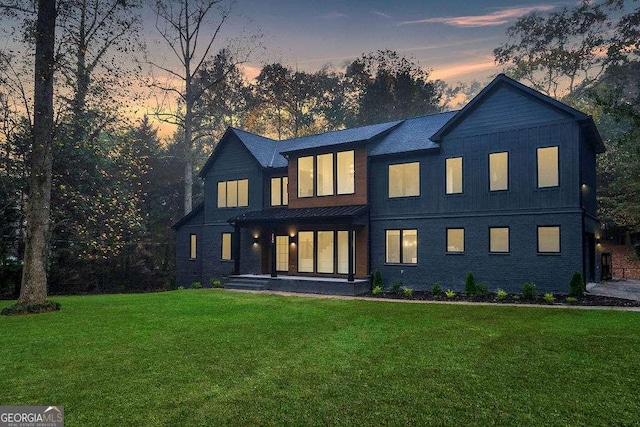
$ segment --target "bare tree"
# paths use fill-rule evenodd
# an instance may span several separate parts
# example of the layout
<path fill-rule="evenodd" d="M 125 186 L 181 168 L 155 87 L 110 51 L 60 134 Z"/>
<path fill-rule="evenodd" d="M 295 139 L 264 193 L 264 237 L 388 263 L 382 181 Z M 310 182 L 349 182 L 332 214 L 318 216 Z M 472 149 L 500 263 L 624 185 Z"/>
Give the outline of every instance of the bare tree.
<path fill-rule="evenodd" d="M 151 66 L 168 74 L 172 80 L 178 82 L 177 87 L 170 83 L 154 81 L 151 86 L 160 90 L 166 95 L 172 94 L 176 96 L 183 110 L 169 111 L 158 111 L 157 115 L 160 120 L 179 126 L 184 132 L 181 151 L 184 163 L 184 214 L 190 213 L 192 206 L 193 166 L 193 142 L 198 137 L 194 133 L 194 105 L 204 92 L 219 82 L 225 75 L 233 70 L 233 66 L 246 61 L 251 48 L 243 55 L 233 55 L 234 59 L 228 71 L 222 75 L 220 79 L 214 79 L 204 86 L 194 84 L 196 76 L 213 52 L 215 43 L 219 40 L 221 29 L 230 17 L 234 2 L 227 0 L 156 0 L 154 6 L 156 17 L 156 29 L 180 65 L 180 71 L 155 61 L 149 60 Z"/>

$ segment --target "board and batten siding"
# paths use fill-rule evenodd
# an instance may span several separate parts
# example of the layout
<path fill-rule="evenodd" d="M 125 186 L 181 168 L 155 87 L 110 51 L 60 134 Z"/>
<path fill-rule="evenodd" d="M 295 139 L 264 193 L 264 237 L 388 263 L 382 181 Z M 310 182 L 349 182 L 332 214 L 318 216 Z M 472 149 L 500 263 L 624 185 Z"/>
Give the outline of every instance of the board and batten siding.
<path fill-rule="evenodd" d="M 215 223 L 225 222 L 230 218 L 251 210 L 260 210 L 263 206 L 263 173 L 260 165 L 235 135 L 231 135 L 228 139 L 222 142 L 217 151 L 215 162 L 204 178 L 205 206 L 205 223 Z M 217 184 L 221 181 L 249 179 L 248 199 L 249 207 L 217 208 L 218 193 Z"/>

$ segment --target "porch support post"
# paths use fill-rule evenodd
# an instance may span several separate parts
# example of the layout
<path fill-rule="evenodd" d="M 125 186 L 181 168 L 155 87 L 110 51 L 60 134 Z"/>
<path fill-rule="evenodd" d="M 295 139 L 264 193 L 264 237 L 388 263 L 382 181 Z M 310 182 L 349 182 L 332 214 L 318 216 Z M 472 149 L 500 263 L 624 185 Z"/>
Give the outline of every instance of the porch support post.
<path fill-rule="evenodd" d="M 240 233 L 241 235 L 241 229 L 238 223 L 234 223 L 234 229 L 232 245 L 234 265 L 233 270 L 233 275 L 240 275 L 240 270 L 241 238 Z"/>
<path fill-rule="evenodd" d="M 270 231 L 270 235 L 271 261 L 271 277 L 277 277 L 276 260 L 276 242 L 275 229 L 271 227 Z"/>
<path fill-rule="evenodd" d="M 353 243 L 354 237 L 354 233 L 353 226 L 349 224 L 348 231 L 348 275 L 347 279 L 350 283 L 354 281 L 354 261 L 353 257 L 354 251 L 354 247 Z"/>

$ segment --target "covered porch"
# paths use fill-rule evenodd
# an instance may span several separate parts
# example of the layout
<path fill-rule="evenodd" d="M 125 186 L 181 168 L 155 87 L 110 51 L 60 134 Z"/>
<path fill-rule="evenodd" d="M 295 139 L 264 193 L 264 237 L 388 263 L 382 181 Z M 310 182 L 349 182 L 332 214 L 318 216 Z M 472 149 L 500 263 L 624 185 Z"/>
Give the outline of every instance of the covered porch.
<path fill-rule="evenodd" d="M 368 278 L 368 214 L 369 210 L 367 205 L 307 208 L 270 208 L 258 211 L 248 212 L 228 220 L 234 228 L 232 247 L 234 265 L 232 274 L 250 273 L 256 275 L 267 275 L 272 278 L 283 276 L 344 279 L 348 282 Z M 260 252 L 260 271 L 242 271 L 241 246 L 241 233 L 251 233 L 253 250 Z"/>
<path fill-rule="evenodd" d="M 238 290 L 266 290 L 334 295 L 359 295 L 365 293 L 370 290 L 370 283 L 369 279 L 355 279 L 349 282 L 346 278 L 330 277 L 315 277 L 280 275 L 273 277 L 269 274 L 262 274 L 258 275 L 250 274 L 232 275 L 224 285 L 225 289 Z"/>

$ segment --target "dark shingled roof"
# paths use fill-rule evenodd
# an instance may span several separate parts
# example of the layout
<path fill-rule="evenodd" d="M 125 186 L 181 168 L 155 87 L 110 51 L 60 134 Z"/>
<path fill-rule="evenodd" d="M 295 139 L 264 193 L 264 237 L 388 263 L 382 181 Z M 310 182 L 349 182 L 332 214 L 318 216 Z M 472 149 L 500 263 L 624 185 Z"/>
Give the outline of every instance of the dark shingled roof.
<path fill-rule="evenodd" d="M 355 218 L 369 211 L 368 205 L 350 205 L 348 206 L 339 206 L 308 208 L 277 208 L 246 212 L 236 217 L 230 218 L 227 222 L 234 223 L 278 222 L 285 222 L 293 220 L 300 221 L 316 221 L 320 219 L 326 220 L 329 219 L 342 219 Z"/>
<path fill-rule="evenodd" d="M 370 156 L 390 154 L 435 148 L 439 146 L 428 138 L 441 128 L 441 127 L 457 114 L 457 110 L 443 113 L 428 115 L 405 120 L 395 129 L 374 145 L 369 151 Z"/>
<path fill-rule="evenodd" d="M 321 134 L 306 136 L 283 141 L 279 144 L 280 152 L 283 153 L 313 148 L 346 144 L 369 140 L 379 135 L 392 129 L 403 121 L 393 121 L 384 123 L 329 132 Z"/>
<path fill-rule="evenodd" d="M 235 128 L 231 128 L 238 137 L 260 164 L 263 167 L 268 167 L 275 168 L 287 166 L 287 160 L 279 153 L 278 146 L 283 141 L 278 141 L 248 132 Z"/>

